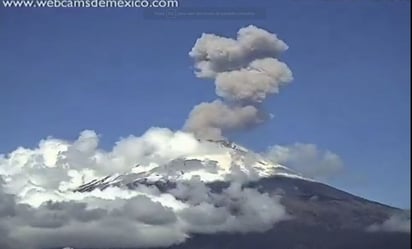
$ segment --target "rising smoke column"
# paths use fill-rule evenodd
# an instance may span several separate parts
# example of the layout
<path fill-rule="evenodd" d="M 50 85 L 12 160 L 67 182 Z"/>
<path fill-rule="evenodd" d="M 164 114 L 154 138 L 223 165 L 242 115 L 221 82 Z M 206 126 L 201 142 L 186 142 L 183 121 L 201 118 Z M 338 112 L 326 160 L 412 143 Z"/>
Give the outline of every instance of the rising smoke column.
<path fill-rule="evenodd" d="M 252 25 L 239 29 L 236 39 L 223 37 L 213 34 L 204 34 L 198 39 L 188 55 L 194 59 L 197 77 L 214 80 L 216 94 L 221 98 L 212 102 L 204 102 L 194 107 L 184 125 L 184 129 L 193 132 L 198 138 L 221 139 L 224 131 L 244 129 L 255 126 L 267 120 L 269 115 L 260 108 L 261 103 L 270 95 L 278 93 L 281 86 L 285 85 L 293 79 L 292 73 L 286 64 L 278 60 L 278 56 L 289 48 L 286 43 L 279 39 L 276 35 Z"/>

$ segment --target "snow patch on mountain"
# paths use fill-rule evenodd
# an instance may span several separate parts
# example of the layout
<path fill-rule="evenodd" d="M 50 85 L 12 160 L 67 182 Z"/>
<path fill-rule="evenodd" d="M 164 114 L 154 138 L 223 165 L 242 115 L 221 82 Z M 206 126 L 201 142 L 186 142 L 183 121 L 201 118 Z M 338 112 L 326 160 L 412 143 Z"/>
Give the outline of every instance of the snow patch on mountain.
<path fill-rule="evenodd" d="M 38 206 L 47 201 L 81 200 L 96 195 L 100 197 L 110 194 L 120 198 L 128 198 L 136 194 L 128 191 L 140 182 L 172 182 L 187 181 L 194 177 L 206 183 L 216 181 L 243 182 L 276 175 L 281 175 L 303 178 L 299 174 L 283 166 L 269 161 L 263 155 L 251 151 L 237 144 L 224 140 L 215 141 L 211 140 L 199 140 L 190 133 L 162 128 L 152 128 L 140 136 L 130 136 L 119 140 L 110 151 L 99 148 L 99 135 L 89 130 L 83 131 L 75 141 L 69 141 L 50 137 L 39 142 L 38 148 L 19 148 L 6 155 L 0 155 L 0 174 L 5 182 L 4 187 L 5 191 L 15 195 L 18 202 Z M 101 190 L 92 193 L 94 189 Z M 83 193 L 89 191 L 89 194 Z"/>
<path fill-rule="evenodd" d="M 81 186 L 75 190 L 81 192 L 90 191 L 96 188 L 104 189 L 110 186 L 131 188 L 133 185 L 143 181 L 152 183 L 157 182 L 172 182 L 187 181 L 197 176 L 202 182 L 227 181 L 235 180 L 240 181 L 248 181 L 271 176 L 279 175 L 310 180 L 302 176 L 290 169 L 279 164 L 272 163 L 259 154 L 248 150 L 240 145 L 224 140 L 213 141 L 213 140 L 200 141 L 202 142 L 217 146 L 221 149 L 215 150 L 208 154 L 195 154 L 180 158 L 175 159 L 161 165 L 151 163 L 147 165 L 138 164 L 129 171 L 122 174 L 114 174 L 99 179 L 95 179 Z"/>

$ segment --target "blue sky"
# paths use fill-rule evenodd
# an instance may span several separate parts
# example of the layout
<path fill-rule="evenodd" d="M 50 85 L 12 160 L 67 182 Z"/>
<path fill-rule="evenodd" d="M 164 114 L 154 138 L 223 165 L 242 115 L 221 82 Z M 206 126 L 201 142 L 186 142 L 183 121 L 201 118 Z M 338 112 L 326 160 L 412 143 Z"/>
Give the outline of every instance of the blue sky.
<path fill-rule="evenodd" d="M 48 136 L 69 139 L 75 139 L 81 130 L 92 129 L 102 134 L 102 146 L 109 149 L 118 138 L 133 134 L 140 134 L 152 126 L 180 129 L 193 106 L 201 102 L 216 99 L 213 83 L 196 78 L 193 73 L 193 64 L 188 54 L 196 39 L 204 32 L 234 37 L 240 27 L 253 24 L 275 33 L 291 47 L 282 57 L 292 70 L 296 80 L 264 105 L 275 117 L 272 121 L 251 131 L 231 135 L 231 139 L 260 152 L 273 144 L 312 143 L 339 154 L 345 162 L 347 176 L 333 180 L 331 184 L 367 198 L 402 207 L 410 207 L 410 7 L 410 1 L 316 1 L 312 0 L 258 1 L 237 1 L 237 6 L 267 7 L 266 17 L 256 20 L 148 20 L 143 18 L 141 9 L 0 9 L 0 153 L 7 153 L 19 146 L 34 147 L 39 140 Z M 222 1 L 194 1 L 181 1 L 181 6 L 220 6 Z"/>

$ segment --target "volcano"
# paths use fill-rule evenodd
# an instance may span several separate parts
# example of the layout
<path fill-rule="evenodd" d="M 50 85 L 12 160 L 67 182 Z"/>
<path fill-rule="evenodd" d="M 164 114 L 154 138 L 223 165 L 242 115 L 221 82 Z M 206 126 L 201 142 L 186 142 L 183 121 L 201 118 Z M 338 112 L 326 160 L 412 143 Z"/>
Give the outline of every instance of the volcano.
<path fill-rule="evenodd" d="M 235 179 L 241 182 L 242 188 L 254 189 L 260 192 L 280 198 L 280 203 L 284 206 L 289 218 L 273 224 L 270 228 L 263 231 L 245 232 L 220 232 L 211 234 L 199 233 L 194 232 L 186 242 L 167 247 L 171 249 L 277 249 L 363 249 L 367 248 L 382 249 L 395 248 L 399 249 L 410 248 L 410 234 L 408 229 L 400 230 L 390 226 L 382 226 L 395 217 L 401 217 L 405 220 L 410 220 L 409 212 L 404 210 L 359 197 L 306 177 L 284 166 L 273 163 L 262 156 L 234 143 L 222 140 L 218 141 L 209 140 L 204 142 L 220 147 L 219 151 L 207 155 L 178 158 L 163 165 L 154 166 L 137 164 L 128 172 L 110 175 L 100 179 L 96 179 L 80 186 L 73 191 L 83 193 L 110 188 L 120 188 L 132 191 L 140 186 L 152 186 L 164 193 L 174 189 L 178 185 L 189 181 L 194 178 L 204 183 L 214 193 L 221 193 L 230 187 L 230 182 Z"/>

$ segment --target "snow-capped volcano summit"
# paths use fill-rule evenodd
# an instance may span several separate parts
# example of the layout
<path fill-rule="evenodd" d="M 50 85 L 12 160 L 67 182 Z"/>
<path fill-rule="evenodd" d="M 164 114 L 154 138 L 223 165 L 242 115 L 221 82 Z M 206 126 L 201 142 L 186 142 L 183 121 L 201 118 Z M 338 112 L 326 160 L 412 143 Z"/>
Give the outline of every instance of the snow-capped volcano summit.
<path fill-rule="evenodd" d="M 74 191 L 89 191 L 96 188 L 100 189 L 104 189 L 110 186 L 123 187 L 131 187 L 140 182 L 175 182 L 189 180 L 193 177 L 197 177 L 203 182 L 226 181 L 235 178 L 243 178 L 241 180 L 256 180 L 260 178 L 265 178 L 277 175 L 305 179 L 300 175 L 287 167 L 271 162 L 263 156 L 233 142 L 225 140 L 199 140 L 200 142 L 205 143 L 214 148 L 207 153 L 182 157 L 178 157 L 163 164 L 150 164 L 146 165 L 138 163 L 127 172 L 109 175 L 102 178 L 96 179 L 81 185 Z"/>

